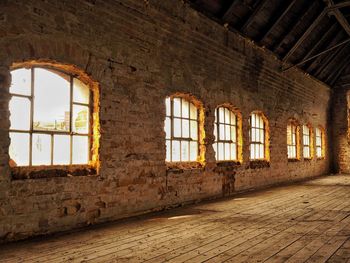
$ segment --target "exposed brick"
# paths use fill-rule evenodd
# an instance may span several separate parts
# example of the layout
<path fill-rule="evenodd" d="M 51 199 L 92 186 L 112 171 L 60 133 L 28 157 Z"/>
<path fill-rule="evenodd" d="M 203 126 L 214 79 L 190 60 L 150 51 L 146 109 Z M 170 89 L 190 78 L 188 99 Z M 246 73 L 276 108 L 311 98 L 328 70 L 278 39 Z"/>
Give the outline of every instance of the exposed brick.
<path fill-rule="evenodd" d="M 293 117 L 303 124 L 307 122 L 314 127 L 321 125 L 329 131 L 328 116 L 330 90 L 327 86 L 296 69 L 280 72 L 281 62 L 268 52 L 203 16 L 182 1 L 167 1 L 155 0 L 147 2 L 135 0 L 101 1 L 51 1 L 20 0 L 0 2 L 0 31 L 5 33 L 0 42 L 0 210 L 1 219 L 0 240 L 13 240 L 41 234 L 66 230 L 90 224 L 98 223 L 205 199 L 234 194 L 239 191 L 326 174 L 330 171 L 330 152 L 328 148 L 325 160 L 287 162 L 286 127 L 288 119 Z M 73 65 L 85 72 L 100 85 L 100 123 L 101 127 L 100 152 L 101 167 L 99 176 L 78 176 L 17 180 L 10 180 L 10 170 L 8 166 L 9 125 L 8 110 L 9 67 L 14 63 L 32 60 L 44 60 Z M 206 163 L 204 168 L 168 170 L 165 161 L 164 121 L 165 117 L 165 97 L 177 92 L 191 94 L 201 101 L 205 110 L 205 155 Z M 243 127 L 243 163 L 224 167 L 217 166 L 212 145 L 215 106 L 229 102 L 241 112 Z M 249 163 L 248 128 L 249 113 L 256 110 L 262 111 L 268 119 L 270 130 L 270 164 L 253 166 Z M 350 153 L 350 149 L 344 148 L 345 154 Z"/>

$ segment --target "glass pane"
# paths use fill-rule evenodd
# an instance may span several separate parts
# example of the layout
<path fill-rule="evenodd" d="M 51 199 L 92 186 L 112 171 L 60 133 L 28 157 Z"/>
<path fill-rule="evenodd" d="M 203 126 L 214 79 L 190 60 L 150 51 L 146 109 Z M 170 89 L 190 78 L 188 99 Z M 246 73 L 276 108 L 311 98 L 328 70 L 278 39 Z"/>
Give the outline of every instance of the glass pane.
<path fill-rule="evenodd" d="M 73 105 L 73 117 L 72 115 L 73 120 L 72 124 L 73 126 L 73 130 L 74 132 L 88 134 L 89 132 L 89 106 Z"/>
<path fill-rule="evenodd" d="M 231 149 L 231 156 L 232 160 L 237 160 L 237 155 L 236 144 L 232 144 L 230 145 Z"/>
<path fill-rule="evenodd" d="M 262 128 L 264 127 L 263 120 L 261 116 L 259 116 L 259 127 Z"/>
<path fill-rule="evenodd" d="M 197 120 L 197 109 L 191 102 L 190 104 L 190 118 L 193 119 Z"/>
<path fill-rule="evenodd" d="M 31 94 L 31 69 L 17 69 L 12 71 L 11 72 L 12 80 L 10 88 L 10 93 L 24 95 L 30 96 Z"/>
<path fill-rule="evenodd" d="M 259 130 L 260 136 L 260 142 L 263 143 L 264 143 L 264 130 Z"/>
<path fill-rule="evenodd" d="M 68 135 L 54 135 L 54 145 L 53 160 L 53 164 L 58 165 L 63 165 L 70 164 L 70 136 Z"/>
<path fill-rule="evenodd" d="M 259 156 L 260 158 L 264 158 L 264 146 L 263 145 L 259 145 Z"/>
<path fill-rule="evenodd" d="M 185 118 L 189 118 L 189 102 L 183 99 L 182 102 L 182 117 Z"/>
<path fill-rule="evenodd" d="M 225 160 L 230 160 L 231 159 L 230 148 L 230 144 L 229 143 L 225 143 L 225 147 L 224 145 L 225 151 Z"/>
<path fill-rule="evenodd" d="M 74 78 L 73 83 L 73 102 L 75 102 L 89 104 L 90 95 L 90 91 L 88 86 L 78 79 Z"/>
<path fill-rule="evenodd" d="M 27 130 L 27 132 L 30 128 L 30 104 L 31 104 L 29 99 L 13 96 L 15 97 L 12 97 L 9 103 L 10 116 L 10 120 L 11 124 L 10 129 L 21 130 Z"/>
<path fill-rule="evenodd" d="M 181 117 L 181 99 L 179 98 L 174 98 L 173 101 L 173 109 L 174 113 L 173 111 L 174 116 L 179 117 Z"/>
<path fill-rule="evenodd" d="M 231 126 L 231 140 L 234 142 L 236 142 L 236 127 L 235 126 Z"/>
<path fill-rule="evenodd" d="M 169 117 L 166 117 L 165 122 L 164 130 L 166 134 L 166 138 L 169 139 L 171 138 L 171 121 Z"/>
<path fill-rule="evenodd" d="M 225 140 L 225 125 L 221 124 L 219 124 L 219 136 L 220 138 L 218 139 L 222 140 Z"/>
<path fill-rule="evenodd" d="M 10 162 L 10 166 L 25 166 L 29 165 L 29 134 L 23 133 L 10 133 L 10 135 L 11 143 L 9 148 Z"/>
<path fill-rule="evenodd" d="M 70 101 L 70 91 L 69 76 L 59 73 L 57 74 L 45 69 L 35 69 L 34 104 L 34 129 L 37 130 L 69 131 Z"/>
<path fill-rule="evenodd" d="M 250 157 L 251 159 L 255 159 L 255 151 L 254 144 L 251 144 L 250 147 Z"/>
<path fill-rule="evenodd" d="M 225 109 L 225 123 L 228 124 L 230 123 L 230 112 L 226 107 Z"/>
<path fill-rule="evenodd" d="M 190 142 L 190 161 L 195 161 L 197 160 L 198 150 L 198 143 L 196 142 Z"/>
<path fill-rule="evenodd" d="M 234 113 L 232 111 L 231 113 L 231 125 L 236 125 L 236 117 Z"/>
<path fill-rule="evenodd" d="M 256 130 L 254 127 L 251 131 L 252 136 L 251 141 L 254 142 L 256 141 Z"/>
<path fill-rule="evenodd" d="M 51 135 L 45 134 L 33 134 L 32 137 L 32 164 L 35 165 L 50 165 L 51 163 Z"/>
<path fill-rule="evenodd" d="M 225 140 L 230 140 L 231 139 L 231 135 L 230 137 L 231 133 L 231 130 L 229 125 L 225 125 Z"/>
<path fill-rule="evenodd" d="M 173 126 L 174 137 L 178 137 L 177 138 L 181 137 L 181 119 L 175 118 L 174 119 L 174 128 Z"/>
<path fill-rule="evenodd" d="M 189 161 L 189 142 L 185 141 L 182 141 L 181 144 L 181 160 L 184 161 Z"/>
<path fill-rule="evenodd" d="M 182 120 L 182 137 L 185 138 L 189 138 L 189 120 Z"/>
<path fill-rule="evenodd" d="M 166 140 L 166 161 L 171 161 L 171 144 L 170 140 Z"/>
<path fill-rule="evenodd" d="M 170 98 L 166 98 L 165 102 L 166 106 L 166 116 L 171 116 L 171 105 Z"/>
<path fill-rule="evenodd" d="M 255 114 L 252 114 L 251 119 L 251 127 L 256 127 L 255 122 Z"/>
<path fill-rule="evenodd" d="M 224 160 L 224 147 L 223 143 L 218 143 L 218 160 Z"/>
<path fill-rule="evenodd" d="M 190 121 L 190 126 L 191 134 L 190 134 L 192 139 L 194 140 L 198 140 L 198 130 L 197 121 Z"/>
<path fill-rule="evenodd" d="M 88 136 L 73 136 L 73 140 L 72 145 L 73 149 L 72 154 L 72 163 L 75 164 L 88 164 L 89 158 L 89 145 Z"/>
<path fill-rule="evenodd" d="M 225 119 L 224 117 L 224 113 L 225 109 L 222 107 L 220 107 L 219 110 L 219 121 L 220 123 L 224 123 Z"/>
<path fill-rule="evenodd" d="M 180 141 L 172 141 L 172 161 L 180 161 Z"/>

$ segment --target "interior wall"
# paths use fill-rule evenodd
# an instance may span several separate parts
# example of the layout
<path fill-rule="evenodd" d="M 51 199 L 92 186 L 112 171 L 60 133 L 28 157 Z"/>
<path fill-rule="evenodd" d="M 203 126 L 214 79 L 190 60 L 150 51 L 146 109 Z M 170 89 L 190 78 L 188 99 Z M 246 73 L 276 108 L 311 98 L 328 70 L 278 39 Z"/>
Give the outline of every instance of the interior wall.
<path fill-rule="evenodd" d="M 107 221 L 203 199 L 233 194 L 240 191 L 329 173 L 330 153 L 326 152 L 326 158 L 288 162 L 286 142 L 286 127 L 288 119 L 294 117 L 300 124 L 309 123 L 314 127 L 322 125 L 328 134 L 328 115 L 330 91 L 327 86 L 295 69 L 281 73 L 281 62 L 268 52 L 195 11 L 181 1 L 143 0 L 93 1 L 84 0 L 66 1 L 4 0 L 0 2 L 0 130 L 0 239 L 4 241 L 24 238 L 30 236 L 55 232 Z M 100 154 L 101 167 L 99 176 L 86 176 L 12 180 L 8 164 L 9 128 L 8 109 L 10 76 L 9 71 L 13 63 L 30 60 L 47 60 L 76 66 L 88 74 L 100 87 L 100 123 L 101 127 Z M 165 134 L 163 130 L 165 115 L 165 97 L 177 92 L 190 93 L 203 103 L 205 112 L 205 128 L 206 164 L 204 168 L 168 170 L 165 161 Z M 243 126 L 243 164 L 217 166 L 212 145 L 214 139 L 213 134 L 214 112 L 216 106 L 228 102 L 241 111 Z M 256 110 L 262 111 L 268 119 L 270 132 L 270 166 L 252 167 L 249 161 L 248 130 L 249 113 Z"/>

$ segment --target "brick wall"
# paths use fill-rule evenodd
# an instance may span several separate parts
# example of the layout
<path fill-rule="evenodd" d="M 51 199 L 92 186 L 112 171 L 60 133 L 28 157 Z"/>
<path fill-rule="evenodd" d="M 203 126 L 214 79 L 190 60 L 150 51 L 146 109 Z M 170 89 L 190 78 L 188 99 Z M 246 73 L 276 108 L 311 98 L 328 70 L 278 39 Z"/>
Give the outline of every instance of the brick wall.
<path fill-rule="evenodd" d="M 179 204 L 231 194 L 240 191 L 329 173 L 329 151 L 324 160 L 287 162 L 286 133 L 287 120 L 293 117 L 301 123 L 309 122 L 314 127 L 321 125 L 327 129 L 330 90 L 327 86 L 294 69 L 281 73 L 281 63 L 273 55 L 193 10 L 181 1 L 152 0 L 148 3 L 139 0 L 97 1 L 86 0 L 66 1 L 5 0 L 0 2 L 0 128 L 0 240 L 10 240 L 70 229 L 90 224 L 103 222 Z M 101 167 L 99 176 L 64 177 L 20 180 L 11 180 L 8 164 L 9 127 L 8 112 L 10 68 L 13 63 L 41 59 L 72 65 L 81 69 L 100 85 L 100 120 L 101 128 L 100 155 Z M 206 152 L 206 166 L 200 169 L 168 171 L 165 164 L 165 146 L 163 126 L 165 115 L 165 97 L 176 92 L 190 93 L 203 103 L 205 112 Z M 213 140 L 214 108 L 222 103 L 230 103 L 241 111 L 243 124 L 243 164 L 217 167 L 212 146 Z M 263 111 L 269 121 L 270 133 L 270 167 L 251 169 L 249 163 L 248 128 L 249 113 L 255 110 Z"/>

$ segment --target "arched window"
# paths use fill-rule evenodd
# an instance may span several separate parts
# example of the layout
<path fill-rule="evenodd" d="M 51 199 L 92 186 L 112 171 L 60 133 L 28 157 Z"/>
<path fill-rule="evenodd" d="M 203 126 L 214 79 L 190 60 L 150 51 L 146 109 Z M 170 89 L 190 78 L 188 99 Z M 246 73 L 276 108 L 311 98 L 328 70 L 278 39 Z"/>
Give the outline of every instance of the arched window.
<path fill-rule="evenodd" d="M 238 138 L 237 133 L 238 128 L 237 125 L 237 117 L 235 113 L 226 107 L 218 107 L 215 111 L 215 124 L 214 131 L 215 139 L 214 148 L 216 155 L 216 160 L 221 161 L 228 161 L 230 160 L 237 161 L 238 157 L 238 146 L 237 142 Z"/>
<path fill-rule="evenodd" d="M 288 159 L 295 159 L 299 158 L 298 149 L 299 151 L 298 146 L 299 142 L 297 141 L 299 140 L 298 127 L 297 123 L 293 120 L 290 120 L 287 126 L 287 149 Z"/>
<path fill-rule="evenodd" d="M 166 135 L 166 161 L 171 162 L 190 162 L 197 161 L 199 154 L 199 115 L 197 107 L 191 102 L 181 97 L 174 96 L 165 99 L 166 107 L 165 131 Z"/>
<path fill-rule="evenodd" d="M 268 142 L 267 133 L 267 124 L 262 113 L 254 112 L 250 115 L 249 123 L 250 125 L 250 132 L 249 136 L 250 140 L 250 159 L 253 160 L 264 160 L 268 159 L 267 152 L 267 140 Z"/>
<path fill-rule="evenodd" d="M 305 159 L 311 159 L 312 157 L 312 128 L 308 125 L 303 125 L 303 155 Z"/>
<path fill-rule="evenodd" d="M 32 66 L 34 67 L 19 68 L 11 71 L 12 81 L 10 88 L 10 93 L 11 97 L 9 105 L 11 126 L 10 127 L 10 134 L 11 142 L 9 152 L 11 166 L 63 165 L 87 164 L 91 161 L 92 121 L 91 115 L 92 93 L 89 86 L 75 76 L 51 67 L 46 67 Z"/>
<path fill-rule="evenodd" d="M 316 157 L 319 158 L 323 158 L 325 155 L 324 138 L 324 133 L 322 128 L 318 127 L 315 129 L 316 145 Z"/>

